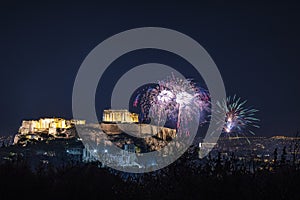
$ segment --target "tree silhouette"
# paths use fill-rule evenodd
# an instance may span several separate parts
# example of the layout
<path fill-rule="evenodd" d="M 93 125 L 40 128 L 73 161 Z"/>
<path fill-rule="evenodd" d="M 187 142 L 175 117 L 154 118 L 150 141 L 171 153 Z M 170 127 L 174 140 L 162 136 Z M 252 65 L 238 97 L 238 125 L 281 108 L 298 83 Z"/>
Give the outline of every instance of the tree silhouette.
<path fill-rule="evenodd" d="M 287 155 L 286 146 L 284 146 L 282 152 L 281 159 L 280 163 L 283 165 L 286 164 L 286 157 Z"/>
<path fill-rule="evenodd" d="M 277 164 L 278 153 L 278 149 L 276 148 L 275 147 L 274 154 L 274 163 L 275 167 Z"/>

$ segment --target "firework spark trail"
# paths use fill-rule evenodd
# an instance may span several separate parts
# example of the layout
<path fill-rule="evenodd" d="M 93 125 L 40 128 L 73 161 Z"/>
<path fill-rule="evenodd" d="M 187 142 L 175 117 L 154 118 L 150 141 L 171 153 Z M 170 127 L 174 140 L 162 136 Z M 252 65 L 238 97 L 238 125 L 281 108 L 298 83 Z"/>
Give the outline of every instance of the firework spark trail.
<path fill-rule="evenodd" d="M 221 114 L 223 115 L 220 116 L 225 116 L 225 121 L 222 117 L 222 119 L 217 119 L 217 123 L 219 127 L 219 131 L 220 130 L 224 133 L 229 136 L 233 134 L 238 137 L 238 135 L 243 135 L 244 137 L 248 133 L 255 135 L 251 128 L 259 128 L 258 121 L 259 123 L 259 119 L 256 118 L 255 115 L 258 110 L 248 107 L 244 107 L 247 102 L 246 100 L 242 101 L 241 102 L 241 98 L 237 98 L 235 94 L 233 97 L 229 97 L 221 102 L 217 102 L 217 106 L 216 111 Z M 246 136 L 247 142 L 248 141 L 249 141 L 247 138 Z"/>

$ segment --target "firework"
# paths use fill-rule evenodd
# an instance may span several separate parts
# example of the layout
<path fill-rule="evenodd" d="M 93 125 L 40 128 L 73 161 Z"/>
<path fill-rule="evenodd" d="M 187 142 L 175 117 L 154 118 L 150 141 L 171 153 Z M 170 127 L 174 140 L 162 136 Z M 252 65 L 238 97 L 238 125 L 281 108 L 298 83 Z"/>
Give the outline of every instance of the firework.
<path fill-rule="evenodd" d="M 142 118 L 151 121 L 159 126 L 163 126 L 167 119 L 173 123 L 179 134 L 184 132 L 189 136 L 189 124 L 196 123 L 205 124 L 209 122 L 211 110 L 210 97 L 208 91 L 196 85 L 192 80 L 186 79 L 182 79 L 172 76 L 164 80 L 160 80 L 156 84 L 143 89 L 136 97 L 133 104 L 136 108 L 140 104 Z M 216 111 L 221 118 L 217 119 L 215 122 L 219 127 L 217 131 L 221 131 L 226 135 L 230 136 L 233 135 L 237 136 L 241 135 L 245 136 L 249 133 L 254 135 L 253 128 L 259 128 L 258 121 L 260 120 L 255 117 L 257 110 L 250 107 L 245 107 L 247 101 L 242 101 L 234 95 L 233 97 L 229 97 L 221 102 L 217 102 Z"/>
<path fill-rule="evenodd" d="M 251 133 L 249 134 L 255 135 L 251 128 L 259 128 L 258 121 L 260 120 L 255 117 L 255 113 L 259 111 L 250 107 L 245 107 L 245 105 L 247 101 L 241 101 L 241 98 L 238 98 L 234 95 L 233 97 L 229 97 L 225 100 L 221 102 L 217 102 L 217 110 L 216 110 L 221 116 L 225 116 L 225 121 L 224 118 L 220 119 L 218 119 L 217 123 L 222 132 L 229 136 L 233 134 L 237 136 L 241 134 L 241 135 L 246 136 L 246 133 Z"/>
<path fill-rule="evenodd" d="M 154 119 L 157 125 L 164 125 L 166 119 L 173 121 L 177 130 L 180 134 L 184 132 L 189 136 L 189 125 L 194 122 L 199 123 L 201 113 L 209 109 L 209 96 L 207 92 L 204 92 L 205 90 L 199 87 L 194 83 L 190 80 L 177 78 L 178 77 L 171 76 L 164 80 L 158 81 L 156 85 L 143 90 L 142 92 L 138 94 L 134 101 L 134 106 L 137 106 L 138 102 L 140 103 L 142 115 L 147 119 Z"/>

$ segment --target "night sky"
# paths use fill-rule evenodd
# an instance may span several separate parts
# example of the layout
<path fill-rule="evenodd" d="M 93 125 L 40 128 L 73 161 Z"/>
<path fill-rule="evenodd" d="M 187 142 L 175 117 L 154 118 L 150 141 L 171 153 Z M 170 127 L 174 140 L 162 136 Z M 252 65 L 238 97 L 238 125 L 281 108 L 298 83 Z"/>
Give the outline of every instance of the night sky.
<path fill-rule="evenodd" d="M 83 60 L 94 47 L 107 38 L 122 31 L 129 29 L 150 26 L 163 27 L 176 30 L 188 35 L 197 41 L 206 49 L 217 65 L 222 75 L 225 84 L 227 95 L 236 95 L 248 100 L 248 105 L 252 105 L 260 111 L 257 116 L 260 120 L 261 129 L 256 130 L 256 135 L 262 136 L 279 135 L 294 135 L 300 128 L 300 95 L 299 91 L 300 81 L 300 70 L 298 56 L 300 49 L 299 4 L 283 1 L 279 3 L 270 2 L 256 4 L 252 2 L 248 4 L 224 3 L 206 4 L 196 3 L 178 3 L 172 2 L 163 4 L 151 3 L 143 4 L 140 0 L 139 3 L 102 4 L 82 3 L 47 4 L 43 3 L 2 3 L 0 7 L 0 53 L 1 57 L 0 80 L 1 94 L 0 105 L 0 135 L 7 135 L 16 133 L 23 119 L 37 119 L 41 117 L 57 117 L 72 118 L 72 90 L 76 74 Z M 186 62 L 174 55 L 161 51 L 141 50 L 121 57 L 112 64 L 106 73 L 106 81 L 100 86 L 101 92 L 97 93 L 96 101 L 97 111 L 107 108 L 114 83 L 124 73 L 134 66 L 148 62 L 157 62 L 168 65 L 183 71 L 186 76 L 197 79 L 191 69 L 185 67 Z"/>

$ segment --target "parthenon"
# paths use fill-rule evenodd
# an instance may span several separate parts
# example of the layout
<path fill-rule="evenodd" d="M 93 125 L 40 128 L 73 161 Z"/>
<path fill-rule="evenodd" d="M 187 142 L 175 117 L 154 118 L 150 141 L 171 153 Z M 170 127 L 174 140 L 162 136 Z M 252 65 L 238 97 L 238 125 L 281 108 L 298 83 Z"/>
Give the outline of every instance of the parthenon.
<path fill-rule="evenodd" d="M 107 122 L 122 123 L 135 123 L 139 122 L 138 115 L 139 114 L 128 112 L 130 111 L 123 109 L 125 110 L 104 110 L 103 113 L 103 122 Z"/>

